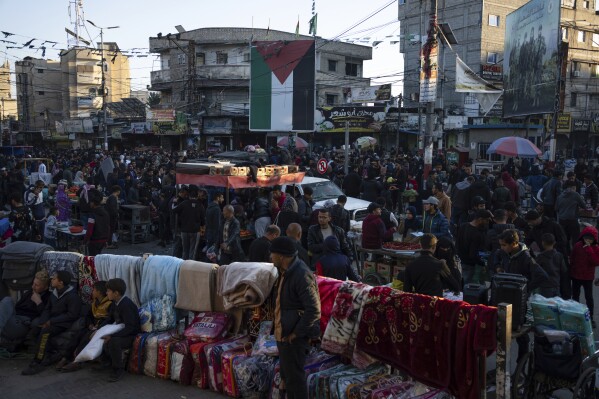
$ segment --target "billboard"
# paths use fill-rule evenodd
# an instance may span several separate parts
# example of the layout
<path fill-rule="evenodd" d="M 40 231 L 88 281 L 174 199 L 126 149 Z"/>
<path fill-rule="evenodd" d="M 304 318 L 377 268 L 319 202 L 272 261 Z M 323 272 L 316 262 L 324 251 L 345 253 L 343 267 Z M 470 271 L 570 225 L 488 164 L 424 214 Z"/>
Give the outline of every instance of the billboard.
<path fill-rule="evenodd" d="M 503 68 L 504 78 L 504 91 L 503 116 L 506 117 L 548 113 L 554 112 L 554 104 L 557 81 L 557 71 L 558 49 L 560 26 L 560 0 L 533 0 L 506 16 L 506 25 Z"/>
<path fill-rule="evenodd" d="M 389 101 L 391 98 L 391 84 L 387 84 L 383 85 L 366 87 L 353 87 L 349 89 L 348 96 L 348 102 L 359 103 L 375 102 L 384 101 Z"/>
<path fill-rule="evenodd" d="M 315 118 L 315 130 L 318 132 L 324 132 L 328 133 L 337 132 L 345 132 L 346 126 L 346 122 L 349 122 L 349 132 L 371 133 L 380 132 L 385 122 L 386 115 L 385 111 L 385 107 L 370 107 L 348 106 L 346 107 L 329 107 L 317 108 Z"/>
<path fill-rule="evenodd" d="M 438 68 L 438 41 L 433 41 L 429 40 L 422 46 L 421 53 L 421 64 L 419 80 L 420 86 L 420 96 L 419 103 L 435 102 L 437 94 Z"/>

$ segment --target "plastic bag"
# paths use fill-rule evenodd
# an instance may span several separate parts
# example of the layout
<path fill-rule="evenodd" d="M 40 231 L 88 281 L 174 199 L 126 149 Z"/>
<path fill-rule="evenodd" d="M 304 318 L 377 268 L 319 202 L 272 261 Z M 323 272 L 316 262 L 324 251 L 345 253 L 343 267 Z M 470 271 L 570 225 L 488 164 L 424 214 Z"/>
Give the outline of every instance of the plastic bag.
<path fill-rule="evenodd" d="M 278 356 L 279 354 L 276 342 L 275 336 L 270 334 L 273 326 L 273 321 L 263 321 L 260 325 L 260 327 L 257 339 L 254 344 L 252 354 L 257 355 Z"/>
<path fill-rule="evenodd" d="M 194 318 L 188 327 L 185 329 L 184 334 L 190 344 L 200 342 L 215 342 L 224 338 L 227 334 L 233 322 L 231 315 L 227 313 L 215 312 L 200 312 Z"/>
<path fill-rule="evenodd" d="M 96 331 L 90 341 L 85 347 L 77 356 L 74 361 L 76 363 L 80 362 L 89 361 L 97 358 L 101 355 L 103 346 L 105 341 L 101 338 L 113 334 L 123 329 L 124 329 L 125 325 L 121 323 L 116 325 L 112 324 L 105 326 Z"/>

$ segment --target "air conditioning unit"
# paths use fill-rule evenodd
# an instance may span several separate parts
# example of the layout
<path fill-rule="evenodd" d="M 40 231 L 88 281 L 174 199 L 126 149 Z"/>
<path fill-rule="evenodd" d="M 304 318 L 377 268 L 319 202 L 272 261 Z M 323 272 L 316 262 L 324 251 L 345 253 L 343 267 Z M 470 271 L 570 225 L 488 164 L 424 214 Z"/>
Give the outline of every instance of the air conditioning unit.
<path fill-rule="evenodd" d="M 581 71 L 573 71 L 572 76 L 575 77 L 581 77 Z"/>

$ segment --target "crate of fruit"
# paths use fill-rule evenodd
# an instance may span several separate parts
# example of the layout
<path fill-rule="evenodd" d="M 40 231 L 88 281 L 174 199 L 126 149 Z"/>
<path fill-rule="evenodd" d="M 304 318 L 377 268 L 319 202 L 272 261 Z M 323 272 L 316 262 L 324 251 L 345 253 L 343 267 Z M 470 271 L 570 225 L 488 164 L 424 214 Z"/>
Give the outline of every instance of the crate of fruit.
<path fill-rule="evenodd" d="M 396 242 L 388 242 L 383 244 L 383 250 L 391 252 L 397 254 L 410 255 L 414 255 L 416 251 L 421 249 L 420 243 Z"/>

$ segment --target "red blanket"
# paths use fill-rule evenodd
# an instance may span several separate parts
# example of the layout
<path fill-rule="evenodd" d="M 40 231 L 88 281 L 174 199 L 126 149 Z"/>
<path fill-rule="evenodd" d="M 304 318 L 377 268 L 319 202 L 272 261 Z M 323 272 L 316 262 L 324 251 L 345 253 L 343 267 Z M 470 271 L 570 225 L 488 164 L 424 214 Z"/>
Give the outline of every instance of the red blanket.
<path fill-rule="evenodd" d="M 324 334 L 328 323 L 331 316 L 337 295 L 343 282 L 339 280 L 318 276 L 316 276 L 319 291 L 321 306 L 321 313 L 320 328 L 321 334 Z"/>
<path fill-rule="evenodd" d="M 98 279 L 95 267 L 94 258 L 93 256 L 84 256 L 83 261 L 79 264 L 78 283 L 78 291 L 81 298 L 83 302 L 87 304 L 91 304 L 92 298 L 93 285 Z"/>

